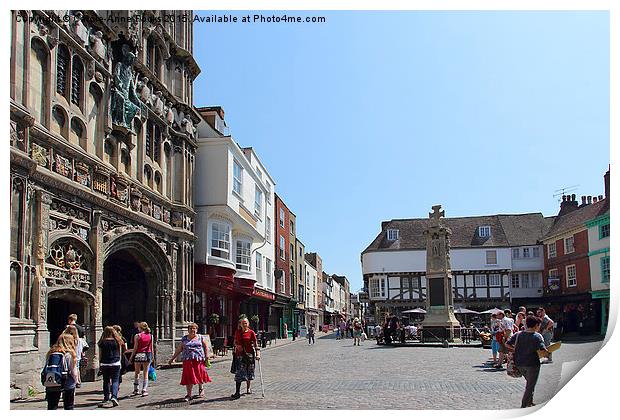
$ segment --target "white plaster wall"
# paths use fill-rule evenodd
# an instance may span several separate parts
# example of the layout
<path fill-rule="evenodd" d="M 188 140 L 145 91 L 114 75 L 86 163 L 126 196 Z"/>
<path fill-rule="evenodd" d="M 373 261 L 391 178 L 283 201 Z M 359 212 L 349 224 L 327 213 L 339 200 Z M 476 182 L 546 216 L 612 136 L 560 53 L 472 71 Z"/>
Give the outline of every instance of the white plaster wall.
<path fill-rule="evenodd" d="M 539 245 L 535 247 L 539 249 L 539 257 L 535 258 L 526 258 L 512 259 L 512 271 L 537 271 L 544 269 L 543 245 Z M 512 249 L 516 248 L 520 249 L 520 255 L 522 255 L 522 247 L 515 247 L 510 250 L 511 259 L 512 257 Z M 535 246 L 528 246 L 530 249 L 530 256 L 533 252 L 531 249 Z"/>
<path fill-rule="evenodd" d="M 363 274 L 379 273 L 406 272 L 425 272 L 426 268 L 426 250 L 405 250 L 403 251 L 378 251 L 366 253 L 362 257 L 362 270 Z M 473 249 L 452 249 L 450 254 L 451 260 L 451 267 L 453 271 L 474 270 L 511 269 L 511 257 L 510 248 L 477 248 Z M 489 265 L 486 264 L 486 250 L 496 250 L 497 254 L 497 264 Z"/>
<path fill-rule="evenodd" d="M 305 286 L 310 293 L 310 297 L 311 301 L 306 303 L 306 308 L 317 309 L 316 294 L 316 286 L 317 270 L 311 265 L 304 260 L 305 269 L 307 274 L 307 281 L 305 281 Z"/>

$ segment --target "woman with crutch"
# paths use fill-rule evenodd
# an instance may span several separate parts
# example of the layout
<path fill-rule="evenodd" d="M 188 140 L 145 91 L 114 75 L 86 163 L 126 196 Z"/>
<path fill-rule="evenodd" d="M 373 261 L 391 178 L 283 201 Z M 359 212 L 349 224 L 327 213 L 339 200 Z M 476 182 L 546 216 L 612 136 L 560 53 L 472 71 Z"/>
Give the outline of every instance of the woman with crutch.
<path fill-rule="evenodd" d="M 251 382 L 254 378 L 255 360 L 260 360 L 260 351 L 257 345 L 257 340 L 255 332 L 249 328 L 249 321 L 247 317 L 239 318 L 239 326 L 234 335 L 234 350 L 233 361 L 230 372 L 235 374 L 236 392 L 230 396 L 233 399 L 240 399 L 240 394 L 241 384 L 245 381 L 247 386 L 246 391 L 247 394 L 252 394 L 251 387 Z"/>

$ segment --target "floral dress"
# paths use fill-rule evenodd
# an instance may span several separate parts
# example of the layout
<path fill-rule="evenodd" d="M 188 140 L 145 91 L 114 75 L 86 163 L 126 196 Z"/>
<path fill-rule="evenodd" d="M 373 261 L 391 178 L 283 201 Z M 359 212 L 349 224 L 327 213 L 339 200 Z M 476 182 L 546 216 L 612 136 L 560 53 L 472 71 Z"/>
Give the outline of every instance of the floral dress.
<path fill-rule="evenodd" d="M 211 382 L 211 380 L 206 370 L 205 364 L 206 358 L 202 342 L 202 335 L 196 335 L 191 341 L 186 334 L 182 339 L 183 347 L 182 357 L 183 359 L 183 369 L 180 385 L 193 385 Z"/>

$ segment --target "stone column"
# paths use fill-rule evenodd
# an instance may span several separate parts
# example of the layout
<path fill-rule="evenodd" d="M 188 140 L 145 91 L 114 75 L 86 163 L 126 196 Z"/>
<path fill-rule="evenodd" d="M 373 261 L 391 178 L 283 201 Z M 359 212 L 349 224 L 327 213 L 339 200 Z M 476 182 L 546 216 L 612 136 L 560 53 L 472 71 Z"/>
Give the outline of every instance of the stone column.
<path fill-rule="evenodd" d="M 92 361 L 88 367 L 88 374 L 95 378 L 95 372 L 99 365 L 98 355 L 99 349 L 95 344 L 103 332 L 102 313 L 102 293 L 104 282 L 104 252 L 103 237 L 104 233 L 101 223 L 102 212 L 96 209 L 93 213 L 93 217 L 89 239 L 89 244 L 93 252 L 94 259 L 93 263 L 91 292 L 94 296 L 93 307 L 90 314 L 90 319 L 84 321 L 89 323 L 89 334 L 87 338 L 90 345 L 88 354 Z"/>
<path fill-rule="evenodd" d="M 34 244 L 33 248 L 34 264 L 36 271 L 36 275 L 33 284 L 33 308 L 39 308 L 33 312 L 33 317 L 36 324 L 36 347 L 43 349 L 47 348 L 49 344 L 49 332 L 47 328 L 47 291 L 45 265 L 45 259 L 48 250 L 49 216 L 50 205 L 52 201 L 51 195 L 38 187 L 35 191 L 34 220 Z"/>

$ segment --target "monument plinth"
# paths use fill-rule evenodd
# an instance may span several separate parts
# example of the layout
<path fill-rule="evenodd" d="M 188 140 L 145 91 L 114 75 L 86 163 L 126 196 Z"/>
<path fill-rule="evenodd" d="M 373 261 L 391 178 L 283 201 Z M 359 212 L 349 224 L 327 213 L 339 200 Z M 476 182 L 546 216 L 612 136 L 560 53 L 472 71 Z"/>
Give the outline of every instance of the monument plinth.
<path fill-rule="evenodd" d="M 454 314 L 452 278 L 450 260 L 450 240 L 451 230 L 443 224 L 441 218 L 445 215 L 445 211 L 440 211 L 442 205 L 434 205 L 432 213 L 428 213 L 431 220 L 430 227 L 424 231 L 426 242 L 426 278 L 427 284 L 426 307 L 427 312 L 422 323 L 423 341 L 445 341 L 452 342 L 460 338 L 460 325 Z"/>

